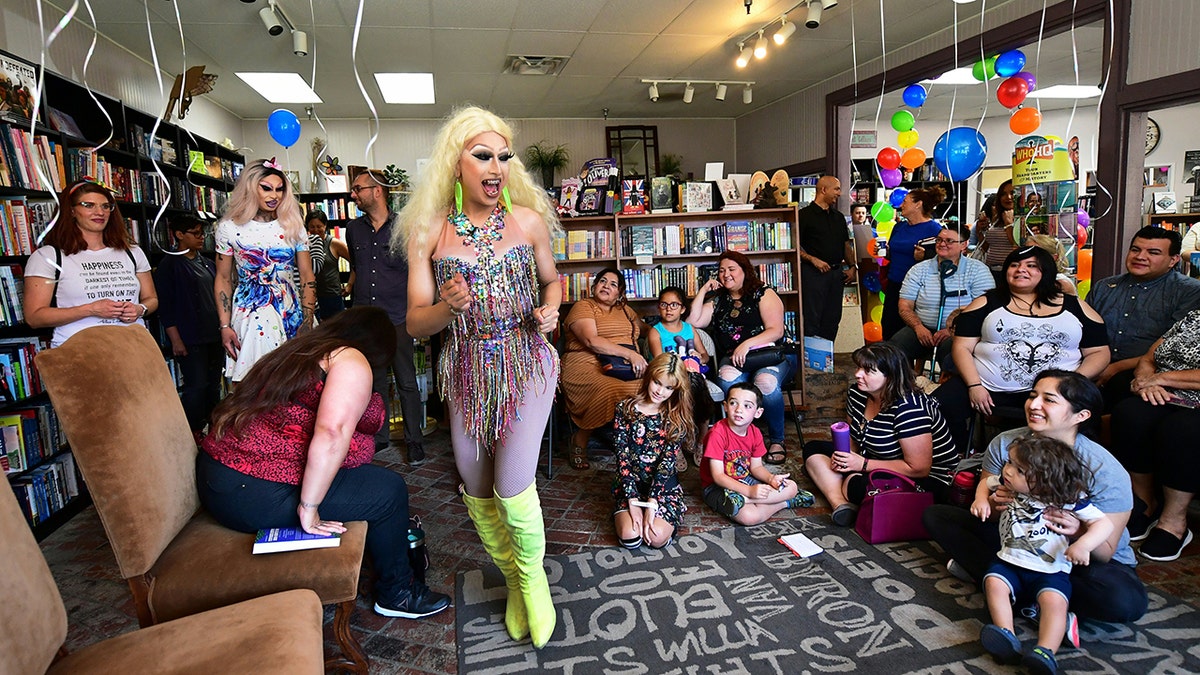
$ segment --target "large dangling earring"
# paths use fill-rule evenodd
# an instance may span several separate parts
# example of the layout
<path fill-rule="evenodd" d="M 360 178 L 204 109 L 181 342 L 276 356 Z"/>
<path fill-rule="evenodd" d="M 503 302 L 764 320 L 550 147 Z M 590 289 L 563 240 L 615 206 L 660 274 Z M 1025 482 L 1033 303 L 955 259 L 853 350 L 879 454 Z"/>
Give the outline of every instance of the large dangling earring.
<path fill-rule="evenodd" d="M 456 213 L 463 213 L 463 198 L 462 185 L 460 181 L 456 179 L 454 186 L 455 203 Z"/>
<path fill-rule="evenodd" d="M 513 210 L 508 188 L 506 185 L 502 190 L 502 199 L 505 209 L 506 210 L 511 213 Z"/>

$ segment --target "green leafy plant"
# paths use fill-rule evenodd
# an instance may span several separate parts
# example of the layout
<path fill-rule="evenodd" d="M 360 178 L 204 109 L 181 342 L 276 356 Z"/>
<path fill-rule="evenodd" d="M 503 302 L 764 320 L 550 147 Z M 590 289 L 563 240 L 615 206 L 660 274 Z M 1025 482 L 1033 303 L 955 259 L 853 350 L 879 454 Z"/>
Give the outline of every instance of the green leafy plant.
<path fill-rule="evenodd" d="M 566 144 L 552 145 L 547 141 L 543 140 L 536 144 L 527 147 L 524 156 L 526 167 L 531 171 L 540 172 L 543 187 L 551 187 L 554 183 L 554 175 L 555 171 L 565 168 L 571 159 Z"/>
<path fill-rule="evenodd" d="M 383 171 L 384 176 L 388 184 L 400 190 L 407 190 L 409 181 L 407 171 L 398 167 L 393 164 L 389 164 Z"/>
<path fill-rule="evenodd" d="M 682 156 L 670 153 L 663 153 L 659 159 L 659 175 L 666 176 L 670 176 L 682 179 Z"/>

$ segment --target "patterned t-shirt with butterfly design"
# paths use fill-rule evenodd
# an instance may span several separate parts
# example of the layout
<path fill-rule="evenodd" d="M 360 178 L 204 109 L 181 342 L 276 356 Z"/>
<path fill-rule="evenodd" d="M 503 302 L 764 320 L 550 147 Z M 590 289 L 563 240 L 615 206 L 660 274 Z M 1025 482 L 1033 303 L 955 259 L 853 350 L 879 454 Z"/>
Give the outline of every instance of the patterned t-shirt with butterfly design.
<path fill-rule="evenodd" d="M 1017 392 L 1031 389 L 1035 375 L 1046 369 L 1076 370 L 1083 361 L 1082 349 L 1108 345 L 1108 339 L 1103 322 L 1093 320 L 1085 315 L 1077 297 L 1062 296 L 1062 310 L 1050 316 L 1026 316 L 1010 311 L 996 293 L 988 293 L 985 306 L 962 314 L 955 323 L 956 337 L 979 338 L 972 356 L 981 382 L 987 390 L 995 392 Z"/>

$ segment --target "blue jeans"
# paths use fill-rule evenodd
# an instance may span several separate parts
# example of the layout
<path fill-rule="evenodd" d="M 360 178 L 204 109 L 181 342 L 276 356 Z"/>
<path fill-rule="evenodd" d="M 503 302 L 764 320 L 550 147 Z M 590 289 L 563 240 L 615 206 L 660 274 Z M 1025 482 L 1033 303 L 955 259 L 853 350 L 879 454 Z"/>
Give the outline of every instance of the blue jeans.
<path fill-rule="evenodd" d="M 414 581 L 407 550 L 409 519 L 408 489 L 402 476 L 384 467 L 369 464 L 350 469 L 339 469 L 319 508 L 322 519 L 342 521 L 367 520 L 366 548 L 378 577 L 375 594 L 386 601 L 407 590 Z M 196 472 L 199 497 L 204 508 L 224 527 L 243 532 L 279 527 L 298 527 L 299 486 L 269 481 L 243 474 L 216 461 L 203 450 L 197 456 Z"/>
<path fill-rule="evenodd" d="M 734 384 L 753 381 L 755 376 L 759 374 L 772 375 L 776 378 L 777 385 L 773 392 L 764 396 L 763 408 L 768 430 L 767 444 L 783 443 L 785 435 L 786 414 L 784 400 L 783 388 L 791 385 L 798 366 L 798 355 L 790 354 L 780 364 L 749 373 L 742 372 L 732 380 L 723 380 L 718 373 L 716 381 L 726 395 Z"/>

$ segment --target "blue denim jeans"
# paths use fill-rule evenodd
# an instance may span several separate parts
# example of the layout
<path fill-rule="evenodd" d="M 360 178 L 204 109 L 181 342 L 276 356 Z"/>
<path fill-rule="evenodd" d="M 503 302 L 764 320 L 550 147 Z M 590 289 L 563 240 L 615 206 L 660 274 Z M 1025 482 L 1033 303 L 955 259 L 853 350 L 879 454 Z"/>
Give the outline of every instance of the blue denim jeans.
<path fill-rule="evenodd" d="M 745 382 L 753 382 L 756 375 L 760 374 L 773 375 L 778 383 L 773 392 L 764 396 L 764 416 L 768 429 L 766 444 L 783 443 L 785 435 L 786 415 L 783 388 L 790 387 L 798 366 L 798 355 L 790 354 L 780 364 L 752 372 L 744 372 L 730 380 L 722 380 L 718 372 L 716 381 L 726 395 L 734 384 Z M 727 360 L 723 359 L 723 364 L 727 364 Z"/>
<path fill-rule="evenodd" d="M 375 589 L 376 597 L 389 599 L 408 589 L 413 580 L 407 549 L 409 521 L 408 489 L 402 476 L 384 467 L 369 464 L 350 469 L 339 469 L 319 508 L 322 519 L 342 521 L 367 520 L 366 548 L 378 577 Z M 298 527 L 299 486 L 264 480 L 241 473 L 214 460 L 203 450 L 197 456 L 196 474 L 200 503 L 221 525 L 237 531 L 248 532 L 277 527 Z"/>

